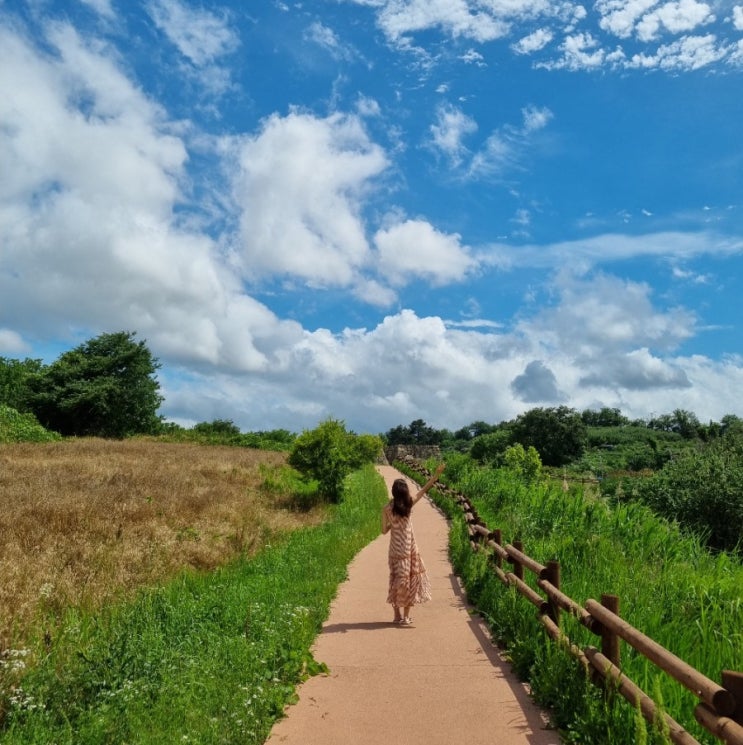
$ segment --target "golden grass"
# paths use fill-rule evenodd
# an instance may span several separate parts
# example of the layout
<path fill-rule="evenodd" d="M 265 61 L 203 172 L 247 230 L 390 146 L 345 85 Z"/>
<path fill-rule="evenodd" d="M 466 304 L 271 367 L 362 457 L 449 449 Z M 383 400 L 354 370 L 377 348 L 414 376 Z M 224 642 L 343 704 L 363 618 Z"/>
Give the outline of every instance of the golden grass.
<path fill-rule="evenodd" d="M 0 649 L 21 640 L 41 615 L 59 615 L 69 606 L 95 607 L 133 589 L 168 578 L 184 568 L 212 569 L 243 553 L 254 552 L 273 534 L 321 521 L 321 511 L 303 512 L 292 509 L 286 494 L 262 487 L 265 478 L 285 464 L 287 454 L 239 448 L 162 443 L 138 440 L 117 441 L 84 439 L 40 444 L 0 445 Z"/>

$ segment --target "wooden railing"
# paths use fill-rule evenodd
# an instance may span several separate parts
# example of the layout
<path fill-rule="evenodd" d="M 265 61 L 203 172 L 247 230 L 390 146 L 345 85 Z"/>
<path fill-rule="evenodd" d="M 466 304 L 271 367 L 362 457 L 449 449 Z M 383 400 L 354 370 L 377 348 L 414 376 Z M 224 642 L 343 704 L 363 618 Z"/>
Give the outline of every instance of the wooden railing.
<path fill-rule="evenodd" d="M 480 518 L 474 506 L 464 496 L 441 483 L 437 490 L 456 502 L 463 512 L 472 550 L 490 552 L 492 570 L 504 585 L 514 588 L 537 608 L 539 621 L 550 637 L 561 642 L 583 665 L 597 685 L 611 680 L 612 687 L 634 706 L 638 706 L 647 722 L 657 722 L 660 715 L 671 740 L 680 745 L 699 745 L 698 741 L 678 723 L 664 712 L 660 712 L 654 700 L 622 672 L 620 662 L 620 639 L 626 643 L 696 696 L 699 701 L 694 710 L 695 719 L 709 732 L 727 745 L 743 745 L 743 673 L 726 670 L 721 673 L 721 684 L 714 682 L 622 619 L 619 614 L 619 598 L 613 595 L 602 595 L 601 602 L 589 598 L 583 607 L 560 590 L 560 566 L 558 561 L 548 561 L 544 566 L 527 555 L 521 542 L 504 545 L 501 530 L 490 530 Z M 569 613 L 582 625 L 600 638 L 600 649 L 593 646 L 579 647 L 572 643 L 560 627 L 560 615 L 562 611 Z M 405 466 L 427 479 L 430 473 L 416 461 L 406 460 Z M 545 596 L 540 594 L 524 581 L 525 569 L 536 575 L 536 585 Z"/>

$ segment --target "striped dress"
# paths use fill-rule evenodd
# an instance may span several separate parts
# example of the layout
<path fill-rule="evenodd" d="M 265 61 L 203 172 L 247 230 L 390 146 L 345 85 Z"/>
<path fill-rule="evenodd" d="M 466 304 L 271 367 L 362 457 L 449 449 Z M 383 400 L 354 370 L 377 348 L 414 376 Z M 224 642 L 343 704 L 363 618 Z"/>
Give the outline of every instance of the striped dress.
<path fill-rule="evenodd" d="M 415 540 L 411 518 L 397 515 L 392 511 L 392 501 L 383 509 L 382 522 L 383 533 L 391 532 L 388 557 L 390 574 L 387 602 L 396 607 L 408 607 L 431 600 L 431 589 L 429 580 Z"/>

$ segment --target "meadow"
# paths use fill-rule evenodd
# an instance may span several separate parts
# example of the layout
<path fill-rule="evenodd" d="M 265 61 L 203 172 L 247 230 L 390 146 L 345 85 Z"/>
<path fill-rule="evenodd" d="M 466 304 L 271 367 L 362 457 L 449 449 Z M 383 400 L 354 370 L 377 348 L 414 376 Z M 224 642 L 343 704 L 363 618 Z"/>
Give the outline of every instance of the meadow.
<path fill-rule="evenodd" d="M 0 645 L 0 743 L 118 743 L 133 742 L 262 743 L 302 677 L 322 670 L 322 664 L 311 657 L 310 648 L 352 556 L 378 532 L 378 512 L 386 497 L 384 485 L 371 466 L 350 476 L 345 501 L 337 506 L 315 504 L 309 491 L 285 465 L 285 454 L 231 447 L 160 443 L 147 441 L 66 440 L 54 443 L 1 446 L 0 453 L 2 508 L 0 547 L 2 641 Z"/>

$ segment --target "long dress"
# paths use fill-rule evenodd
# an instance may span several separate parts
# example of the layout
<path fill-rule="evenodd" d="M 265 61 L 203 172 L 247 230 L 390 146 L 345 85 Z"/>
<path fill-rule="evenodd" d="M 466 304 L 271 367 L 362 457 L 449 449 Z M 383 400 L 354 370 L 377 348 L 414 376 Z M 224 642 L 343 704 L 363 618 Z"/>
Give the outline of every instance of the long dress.
<path fill-rule="evenodd" d="M 397 515 L 392 511 L 391 501 L 383 510 L 382 523 L 383 533 L 391 531 L 388 558 L 390 575 L 387 602 L 396 607 L 408 607 L 431 600 L 431 591 L 430 582 L 416 543 L 411 518 Z"/>

